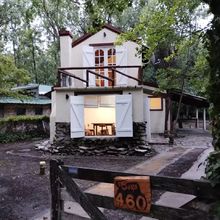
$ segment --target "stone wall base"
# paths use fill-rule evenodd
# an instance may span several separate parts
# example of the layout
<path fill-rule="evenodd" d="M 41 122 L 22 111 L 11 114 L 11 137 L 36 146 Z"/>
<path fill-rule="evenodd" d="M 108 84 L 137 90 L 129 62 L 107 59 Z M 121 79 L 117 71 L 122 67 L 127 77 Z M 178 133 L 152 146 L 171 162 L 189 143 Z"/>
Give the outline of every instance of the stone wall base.
<path fill-rule="evenodd" d="M 113 137 L 90 137 L 70 139 L 70 123 L 56 123 L 56 130 L 55 139 L 53 145 L 53 151 L 59 153 L 65 154 L 80 155 L 88 155 L 86 156 L 94 155 L 98 156 L 105 155 L 134 155 L 138 156 L 149 155 L 151 151 L 150 147 L 146 145 L 146 128 L 145 123 L 138 123 L 134 122 L 133 125 L 134 136 L 132 137 L 121 138 Z"/>

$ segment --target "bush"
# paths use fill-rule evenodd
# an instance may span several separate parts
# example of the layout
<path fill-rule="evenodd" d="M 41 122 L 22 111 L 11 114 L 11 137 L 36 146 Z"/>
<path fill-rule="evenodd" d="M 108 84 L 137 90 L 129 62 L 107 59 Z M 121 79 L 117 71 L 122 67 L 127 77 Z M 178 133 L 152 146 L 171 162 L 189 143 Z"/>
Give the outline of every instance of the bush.
<path fill-rule="evenodd" d="M 0 125 L 3 124 L 11 122 L 32 122 L 45 121 L 49 122 L 49 117 L 44 115 L 37 116 L 21 115 L 19 116 L 12 116 L 0 119 Z"/>
<path fill-rule="evenodd" d="M 6 118 L 0 119 L 0 127 L 2 132 L 0 134 L 0 143 L 6 143 L 19 141 L 28 140 L 34 138 L 40 138 L 47 137 L 49 136 L 47 131 L 46 131 L 44 126 L 42 122 L 49 122 L 49 117 L 47 116 L 28 116 L 24 115 L 26 116 L 11 116 Z M 23 129 L 19 129 L 19 127 L 21 128 Z"/>
<path fill-rule="evenodd" d="M 44 134 L 42 133 L 38 134 L 40 133 L 35 132 L 27 134 L 28 133 L 14 132 L 9 134 L 7 133 L 1 134 L 0 132 L 0 143 L 7 143 L 20 141 L 29 140 L 33 138 L 45 138 L 49 136 L 45 133 Z"/>

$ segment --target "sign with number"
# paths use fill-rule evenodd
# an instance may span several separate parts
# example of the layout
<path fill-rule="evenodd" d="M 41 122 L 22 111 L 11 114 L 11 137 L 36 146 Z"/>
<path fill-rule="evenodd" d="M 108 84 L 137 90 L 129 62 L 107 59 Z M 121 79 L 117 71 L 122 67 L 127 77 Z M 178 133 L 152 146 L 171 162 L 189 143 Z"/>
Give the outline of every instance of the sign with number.
<path fill-rule="evenodd" d="M 114 182 L 114 203 L 115 207 L 123 209 L 127 209 L 133 211 L 145 213 L 150 213 L 151 201 L 151 200 L 150 178 L 147 176 L 131 176 L 129 177 L 115 177 Z"/>

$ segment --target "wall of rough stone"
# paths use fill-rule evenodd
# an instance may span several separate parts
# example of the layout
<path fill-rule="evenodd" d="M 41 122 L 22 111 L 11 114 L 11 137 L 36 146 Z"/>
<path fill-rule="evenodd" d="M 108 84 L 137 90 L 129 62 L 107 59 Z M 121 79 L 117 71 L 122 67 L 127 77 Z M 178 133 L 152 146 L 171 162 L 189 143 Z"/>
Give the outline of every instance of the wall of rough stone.
<path fill-rule="evenodd" d="M 56 122 L 56 130 L 55 139 L 53 143 L 53 148 L 52 152 L 65 154 L 82 155 L 94 155 L 98 156 L 103 155 L 138 155 L 142 156 L 151 152 L 150 147 L 146 145 L 146 128 L 145 123 L 133 122 L 133 137 L 120 138 L 114 137 L 89 137 L 73 139 L 70 138 L 70 123 L 62 123 Z"/>
<path fill-rule="evenodd" d="M 28 134 L 35 133 L 41 135 L 46 134 L 44 135 L 49 135 L 49 122 L 45 121 L 9 121 L 11 122 L 6 122 L 2 124 L 0 124 L 0 133 L 2 134 L 21 133 Z"/>

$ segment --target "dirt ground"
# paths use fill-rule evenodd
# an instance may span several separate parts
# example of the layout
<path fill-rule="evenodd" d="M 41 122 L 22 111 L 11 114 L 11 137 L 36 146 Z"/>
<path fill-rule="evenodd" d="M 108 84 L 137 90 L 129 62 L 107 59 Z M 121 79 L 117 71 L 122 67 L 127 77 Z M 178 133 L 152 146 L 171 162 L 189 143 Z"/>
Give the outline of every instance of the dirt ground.
<path fill-rule="evenodd" d="M 90 157 L 58 156 L 54 156 L 34 149 L 34 146 L 37 141 L 9 144 L 0 145 L 0 216 L 0 220 L 28 220 L 33 218 L 37 214 L 50 207 L 49 175 L 48 166 L 49 160 L 52 158 L 62 158 L 66 164 L 93 168 L 108 169 L 122 171 L 142 161 L 147 160 L 147 157 L 126 157 L 122 158 L 114 157 Z M 47 170 L 46 175 L 42 176 L 39 175 L 39 162 L 44 159 L 47 163 Z M 95 183 L 80 181 L 80 185 L 84 189 Z"/>
<path fill-rule="evenodd" d="M 57 158 L 62 159 L 64 163 L 70 165 L 119 171 L 123 171 L 139 163 L 149 159 L 149 157 L 114 157 L 108 156 L 104 157 L 82 156 L 84 157 L 74 156 L 56 156 L 40 151 L 35 150 L 34 145 L 40 141 L 39 140 L 29 142 L 0 145 L 0 220 L 32 220 L 34 216 L 38 215 L 50 207 L 49 169 L 48 163 L 50 159 Z M 210 144 L 212 139 L 209 133 L 202 133 L 187 131 L 187 130 L 180 134 L 181 138 L 176 139 L 177 144 L 176 145 L 182 148 L 188 148 L 193 146 L 193 150 L 186 154 L 178 160 L 170 164 L 160 171 L 160 175 L 180 176 L 189 169 L 197 158 Z M 43 160 L 47 163 L 46 175 L 42 176 L 39 175 L 39 162 Z M 92 186 L 95 182 L 90 182 L 80 181 L 79 184 L 83 190 Z M 158 145 L 153 147 L 159 152 L 163 152 L 165 148 L 170 148 L 166 145 Z M 110 218 L 108 219 L 115 219 L 115 214 L 106 209 L 106 213 Z M 121 211 L 121 217 L 117 215 L 118 219 L 124 219 L 125 214 Z M 135 218 L 130 218 L 134 220 Z"/>

